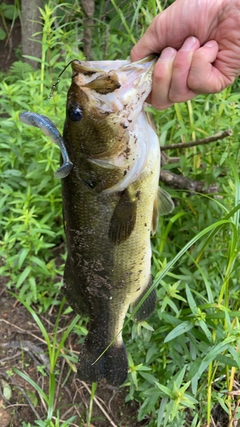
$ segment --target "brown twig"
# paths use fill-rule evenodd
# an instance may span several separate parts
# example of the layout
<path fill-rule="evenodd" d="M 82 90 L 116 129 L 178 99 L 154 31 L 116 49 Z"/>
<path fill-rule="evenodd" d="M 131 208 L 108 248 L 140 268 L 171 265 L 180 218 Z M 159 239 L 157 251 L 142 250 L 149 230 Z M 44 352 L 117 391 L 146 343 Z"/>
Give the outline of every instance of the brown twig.
<path fill-rule="evenodd" d="M 18 325 L 13 324 L 5 319 L 1 318 L 0 321 L 1 323 L 1 321 L 7 324 L 8 324 L 13 327 L 20 331 L 20 332 L 25 334 L 30 335 L 38 340 L 43 343 L 46 344 L 46 341 L 42 339 L 36 335 L 22 328 L 17 326 Z"/>
<path fill-rule="evenodd" d="M 93 398 L 94 401 L 97 405 L 104 415 L 108 420 L 110 422 L 111 426 L 116 427 L 117 427 L 113 420 L 110 418 L 109 414 L 108 414 L 100 403 L 98 398 L 95 395 Z M 85 382 L 81 381 L 80 381 L 83 385 L 86 390 L 87 390 L 91 397 L 91 391 Z"/>
<path fill-rule="evenodd" d="M 45 365 L 47 370 L 49 371 L 50 369 L 49 359 L 48 358 L 45 354 L 44 350 L 30 341 L 28 340 L 21 340 L 17 341 L 13 341 L 1 344 L 0 347 L 8 349 L 9 348 L 21 349 L 23 351 L 28 352 L 33 359 L 39 363 L 39 361 Z M 37 359 L 37 361 L 34 357 L 34 353 L 36 355 Z"/>
<path fill-rule="evenodd" d="M 161 170 L 160 175 L 160 181 L 161 181 L 168 186 L 172 188 L 177 189 L 186 190 L 192 193 L 195 192 L 206 194 L 211 194 L 219 192 L 218 188 L 215 184 L 211 184 L 208 188 L 204 188 L 206 184 L 204 182 L 200 181 L 192 180 L 185 176 L 176 174 L 167 170 Z"/>
<path fill-rule="evenodd" d="M 179 149 L 188 148 L 200 145 L 206 145 L 212 142 L 223 139 L 227 137 L 232 135 L 232 129 L 228 129 L 222 132 L 219 132 L 211 136 L 201 139 L 197 139 L 199 140 L 184 143 L 170 144 L 165 146 L 161 146 L 161 150 L 164 151 L 171 149 Z"/>

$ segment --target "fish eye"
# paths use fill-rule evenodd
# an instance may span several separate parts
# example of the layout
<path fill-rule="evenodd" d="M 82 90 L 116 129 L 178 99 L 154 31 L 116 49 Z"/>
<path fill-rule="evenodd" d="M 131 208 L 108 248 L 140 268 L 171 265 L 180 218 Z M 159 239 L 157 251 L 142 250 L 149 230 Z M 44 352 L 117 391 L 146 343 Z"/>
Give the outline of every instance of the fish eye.
<path fill-rule="evenodd" d="M 83 115 L 82 109 L 78 106 L 74 105 L 76 106 L 71 106 L 68 110 L 68 115 L 70 120 L 74 122 L 80 121 L 82 119 Z"/>

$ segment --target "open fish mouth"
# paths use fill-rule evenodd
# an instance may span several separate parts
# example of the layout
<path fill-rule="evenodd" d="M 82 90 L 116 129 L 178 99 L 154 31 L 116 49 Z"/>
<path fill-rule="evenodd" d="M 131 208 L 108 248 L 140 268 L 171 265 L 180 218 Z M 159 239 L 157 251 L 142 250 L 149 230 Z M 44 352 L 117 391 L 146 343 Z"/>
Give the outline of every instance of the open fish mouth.
<path fill-rule="evenodd" d="M 83 62 L 76 60 L 72 61 L 73 76 L 73 80 L 81 89 L 86 95 L 91 103 L 105 112 L 116 112 L 120 111 L 129 115 L 130 109 L 133 109 L 128 119 L 134 120 L 142 109 L 142 103 L 147 97 L 151 90 L 153 68 L 158 58 L 154 54 L 133 63 L 127 60 L 121 61 L 103 61 Z M 105 97 L 102 95 L 108 95 Z"/>

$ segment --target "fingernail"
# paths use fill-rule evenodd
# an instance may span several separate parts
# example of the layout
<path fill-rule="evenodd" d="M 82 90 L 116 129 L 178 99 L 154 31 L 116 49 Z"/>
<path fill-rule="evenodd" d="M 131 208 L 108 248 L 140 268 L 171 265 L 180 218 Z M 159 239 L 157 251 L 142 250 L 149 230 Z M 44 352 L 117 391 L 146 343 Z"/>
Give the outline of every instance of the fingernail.
<path fill-rule="evenodd" d="M 211 48 L 215 46 L 216 44 L 216 42 L 214 41 L 209 41 L 203 46 L 206 47 L 210 47 Z"/>
<path fill-rule="evenodd" d="M 182 47 L 181 46 L 181 50 L 188 51 L 192 49 L 195 46 L 197 39 L 193 36 L 189 37 L 185 40 L 185 41 Z"/>
<path fill-rule="evenodd" d="M 176 50 L 170 47 L 165 48 L 161 53 L 160 58 L 160 59 L 167 60 L 174 58 L 174 57 L 176 54 Z"/>

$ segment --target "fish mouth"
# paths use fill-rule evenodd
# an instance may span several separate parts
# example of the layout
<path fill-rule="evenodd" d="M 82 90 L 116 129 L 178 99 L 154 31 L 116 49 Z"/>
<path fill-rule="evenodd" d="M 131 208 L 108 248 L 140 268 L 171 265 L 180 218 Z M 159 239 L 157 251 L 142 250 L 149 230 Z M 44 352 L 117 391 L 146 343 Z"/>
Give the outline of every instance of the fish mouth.
<path fill-rule="evenodd" d="M 154 55 L 149 56 L 141 59 L 135 62 L 129 62 L 125 64 L 117 70 L 117 74 L 119 78 L 119 83 L 123 86 L 125 90 L 130 90 L 135 87 L 138 87 L 147 80 L 149 80 L 151 85 L 151 82 L 153 69 L 158 58 Z"/>
<path fill-rule="evenodd" d="M 124 108 L 126 104 L 131 105 L 133 100 L 134 102 L 137 116 L 142 108 L 143 102 L 145 101 L 151 90 L 152 84 L 152 75 L 153 71 L 157 58 L 154 54 L 147 57 L 139 60 L 135 62 L 129 63 L 121 67 L 117 72 L 119 82 L 121 86 L 119 90 L 119 94 L 118 101 L 120 100 L 120 108 Z M 139 105 L 139 108 L 136 106 Z"/>
<path fill-rule="evenodd" d="M 86 95 L 91 103 L 100 109 L 109 112 L 117 112 L 127 108 L 129 110 L 134 103 L 135 112 L 134 116 L 138 115 L 142 108 L 143 103 L 151 91 L 152 81 L 152 74 L 154 66 L 158 58 L 156 55 L 150 55 L 135 62 L 131 62 L 127 60 L 121 61 L 96 61 L 86 62 L 75 60 L 72 62 L 73 76 L 73 80 Z M 130 120 L 134 120 L 133 116 Z"/>
<path fill-rule="evenodd" d="M 154 65 L 157 60 L 158 56 L 153 54 L 134 62 L 132 62 L 129 60 L 113 60 L 91 61 L 80 61 L 76 59 L 72 61 L 72 68 L 74 68 L 76 72 L 83 74 L 88 81 L 94 78 L 98 75 L 102 73 L 107 72 L 114 70 L 121 70 L 122 68 L 129 67 L 139 68 L 142 67 L 142 71 L 150 66 L 154 66 Z M 74 75 L 74 70 L 73 73 Z"/>

